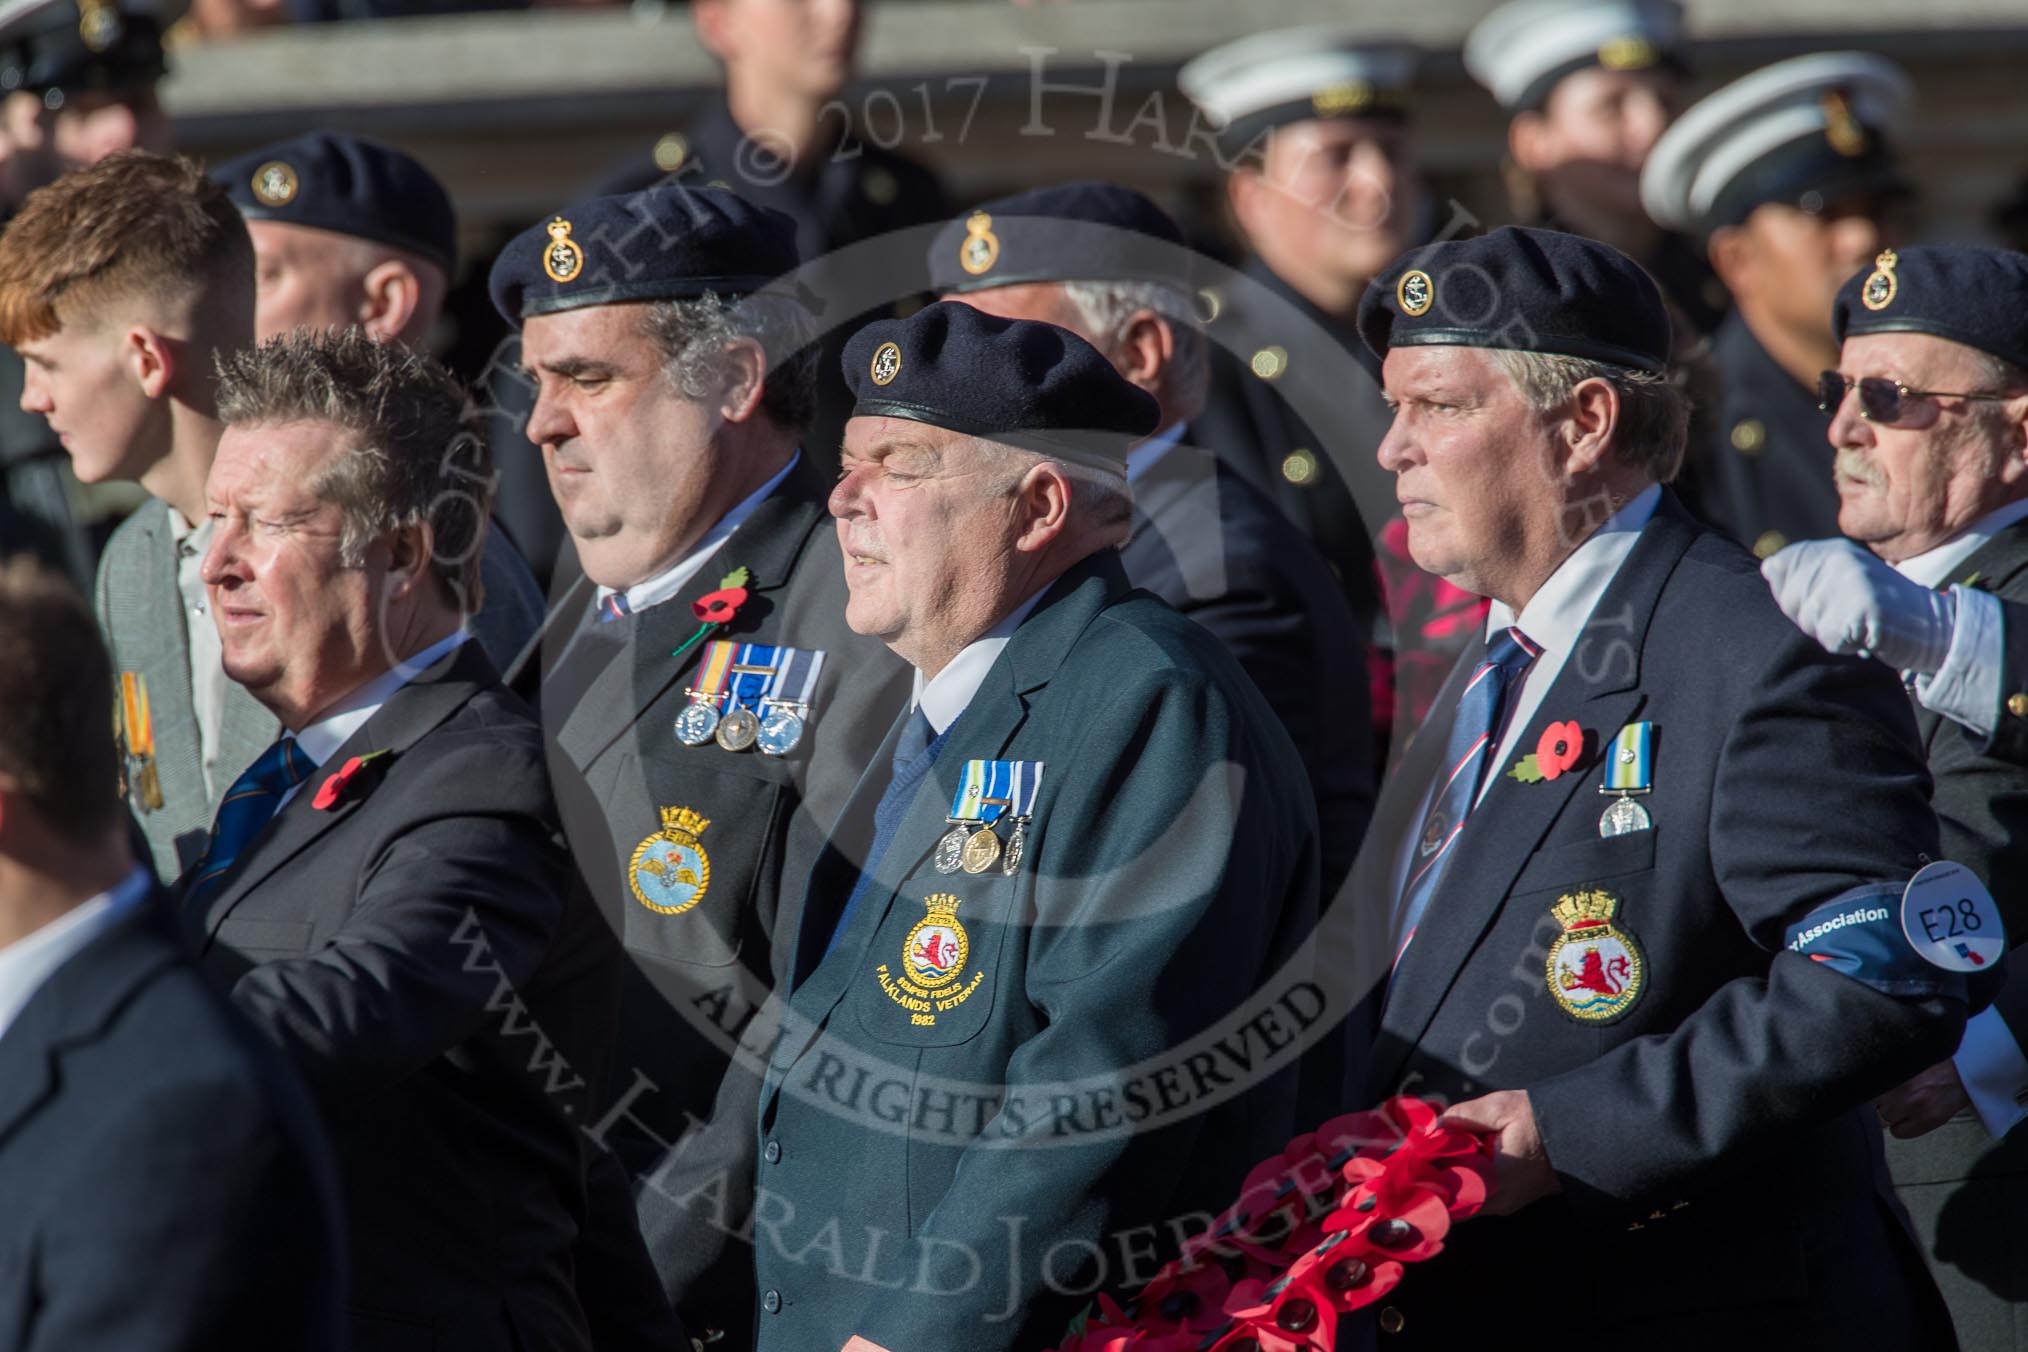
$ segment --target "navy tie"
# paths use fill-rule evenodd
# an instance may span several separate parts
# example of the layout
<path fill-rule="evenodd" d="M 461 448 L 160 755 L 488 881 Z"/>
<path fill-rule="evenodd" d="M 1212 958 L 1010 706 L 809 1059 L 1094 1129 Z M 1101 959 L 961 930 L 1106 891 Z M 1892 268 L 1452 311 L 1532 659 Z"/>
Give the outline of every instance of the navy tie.
<path fill-rule="evenodd" d="M 933 764 L 948 734 L 936 735 L 929 720 L 918 705 L 898 736 L 892 759 L 892 778 L 874 811 L 875 833 L 858 877 L 825 948 L 825 958 L 834 949 L 871 884 L 876 869 L 906 813 L 918 785 Z"/>
<path fill-rule="evenodd" d="M 267 750 L 235 780 L 220 804 L 206 851 L 192 870 L 192 882 L 186 893 L 186 905 L 192 905 L 204 897 L 271 820 L 284 795 L 307 779 L 317 767 L 292 736 L 285 735 Z"/>
<path fill-rule="evenodd" d="M 1509 627 L 1488 646 L 1487 654 L 1462 693 L 1439 772 L 1445 777 L 1437 783 L 1391 923 L 1394 960 L 1397 964 L 1413 936 L 1462 829 L 1475 804 L 1497 738 L 1506 697 L 1540 649 L 1517 628 Z"/>

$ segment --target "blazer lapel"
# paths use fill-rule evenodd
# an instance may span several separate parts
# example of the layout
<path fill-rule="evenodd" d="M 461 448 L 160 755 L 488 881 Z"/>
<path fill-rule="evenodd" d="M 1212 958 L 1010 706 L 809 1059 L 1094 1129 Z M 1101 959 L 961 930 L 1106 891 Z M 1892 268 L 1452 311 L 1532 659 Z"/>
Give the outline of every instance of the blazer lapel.
<path fill-rule="evenodd" d="M 1517 754 L 1531 751 L 1550 722 L 1576 720 L 1587 734 L 1587 760 L 1552 782 L 1520 783 L 1507 776 L 1512 760 L 1487 767 L 1492 780 L 1459 838 L 1415 934 L 1390 979 L 1367 1086 L 1370 1095 L 1383 1095 L 1436 1013 L 1483 933 L 1500 911 L 1517 876 L 1580 786 L 1590 783 L 1604 745 L 1641 706 L 1640 660 L 1645 638 L 1663 587 L 1699 530 L 1666 493 L 1634 549 L 1598 601 L 1558 675 L 1514 745 Z"/>
<path fill-rule="evenodd" d="M 347 795 L 330 809 L 317 809 L 313 804 L 320 785 L 351 757 L 379 751 L 396 758 L 463 707 L 484 688 L 498 680 L 477 641 L 471 638 L 395 692 L 373 716 L 314 773 L 241 855 L 207 905 L 199 929 L 199 953 L 209 949 L 221 924 L 253 890 L 359 808 L 363 795 Z"/>
<path fill-rule="evenodd" d="M 60 1082 L 56 1062 L 63 1050 L 99 1036 L 108 1020 L 138 986 L 177 955 L 173 942 L 157 929 L 167 912 L 162 896 L 153 894 L 134 912 L 120 918 L 54 972 L 0 1039 L 0 1146 L 47 1101 Z"/>

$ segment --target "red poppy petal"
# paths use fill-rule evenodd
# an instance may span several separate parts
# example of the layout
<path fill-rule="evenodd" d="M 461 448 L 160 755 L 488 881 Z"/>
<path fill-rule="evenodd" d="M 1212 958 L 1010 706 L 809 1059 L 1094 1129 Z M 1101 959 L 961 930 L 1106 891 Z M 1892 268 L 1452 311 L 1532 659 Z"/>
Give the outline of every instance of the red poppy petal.
<path fill-rule="evenodd" d="M 336 804 L 343 775 L 335 774 L 327 778 L 314 797 L 312 805 L 315 810 L 327 810 Z"/>

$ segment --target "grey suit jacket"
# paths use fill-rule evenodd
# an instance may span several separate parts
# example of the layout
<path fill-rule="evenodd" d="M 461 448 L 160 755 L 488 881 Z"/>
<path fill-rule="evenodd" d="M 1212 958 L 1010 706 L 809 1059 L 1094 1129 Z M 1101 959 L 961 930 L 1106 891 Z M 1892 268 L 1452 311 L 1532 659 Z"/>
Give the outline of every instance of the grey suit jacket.
<path fill-rule="evenodd" d="M 150 499 L 113 533 L 100 562 L 94 593 L 95 608 L 117 672 L 145 676 L 163 806 L 150 809 L 130 776 L 129 803 L 149 846 L 156 875 L 171 883 L 202 855 L 218 802 L 235 777 L 280 734 L 276 718 L 236 683 L 227 682 L 213 784 L 208 791 L 202 767 L 200 736 L 189 672 L 189 630 L 177 578 L 177 553 L 166 504 Z M 485 601 L 471 623 L 479 642 L 497 668 L 504 668 L 541 624 L 543 599 L 519 554 L 500 531 L 488 531 L 482 563 Z"/>

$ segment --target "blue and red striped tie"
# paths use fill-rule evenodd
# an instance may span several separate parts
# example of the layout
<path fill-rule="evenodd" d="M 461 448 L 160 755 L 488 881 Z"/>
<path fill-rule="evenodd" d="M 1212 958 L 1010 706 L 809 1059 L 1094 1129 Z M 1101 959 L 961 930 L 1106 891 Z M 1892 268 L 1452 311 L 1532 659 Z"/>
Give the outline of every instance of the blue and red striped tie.
<path fill-rule="evenodd" d="M 631 613 L 631 608 L 623 593 L 615 592 L 608 596 L 599 604 L 598 623 L 608 623 L 625 617 Z"/>
<path fill-rule="evenodd" d="M 1486 655 L 1460 697 L 1440 772 L 1446 777 L 1437 784 L 1394 912 L 1392 930 L 1396 964 L 1413 936 L 1462 829 L 1475 804 L 1499 731 L 1506 696 L 1541 650 L 1517 628 L 1509 627 L 1488 646 Z"/>

